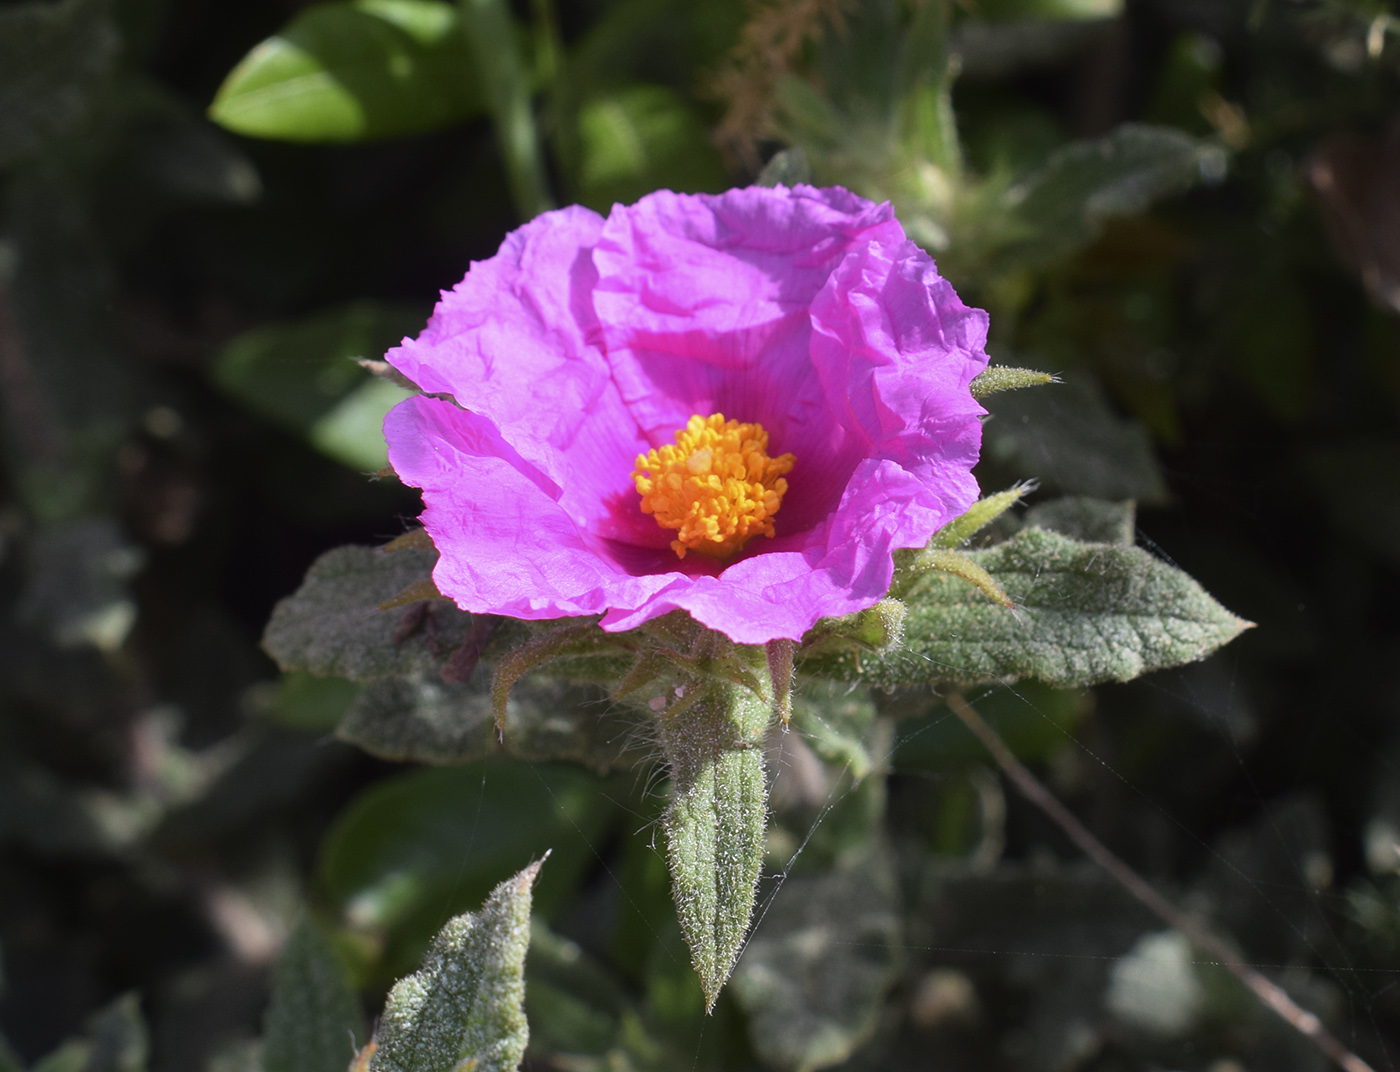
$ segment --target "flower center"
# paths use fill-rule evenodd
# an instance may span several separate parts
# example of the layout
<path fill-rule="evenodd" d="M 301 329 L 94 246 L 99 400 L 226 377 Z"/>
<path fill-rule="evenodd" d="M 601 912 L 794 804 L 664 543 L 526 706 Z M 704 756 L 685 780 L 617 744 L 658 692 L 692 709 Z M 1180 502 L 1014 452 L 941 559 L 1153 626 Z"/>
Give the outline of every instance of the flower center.
<path fill-rule="evenodd" d="M 773 517 L 779 509 L 788 484 L 783 476 L 792 470 L 795 459 L 790 453 L 771 459 L 767 452 L 769 435 L 760 424 L 727 420 L 719 412 L 708 417 L 694 416 L 675 435 L 675 442 L 637 457 L 632 477 L 642 498 L 641 511 L 654 517 L 661 527 L 678 532 L 670 546 L 682 560 L 689 550 L 721 559 L 737 553 L 750 538 L 760 534 L 771 538 L 774 534 Z"/>

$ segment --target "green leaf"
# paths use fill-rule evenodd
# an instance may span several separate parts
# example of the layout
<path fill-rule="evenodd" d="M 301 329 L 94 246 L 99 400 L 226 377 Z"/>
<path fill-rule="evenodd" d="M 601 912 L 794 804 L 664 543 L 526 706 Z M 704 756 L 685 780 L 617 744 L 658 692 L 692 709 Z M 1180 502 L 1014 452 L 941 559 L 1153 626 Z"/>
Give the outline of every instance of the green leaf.
<path fill-rule="evenodd" d="M 1097 381 L 1085 373 L 1070 373 L 1061 384 L 1047 390 L 999 394 L 985 403 L 992 415 L 984 434 L 984 456 L 1012 467 L 1018 475 L 1036 478 L 1061 491 L 1108 500 L 1134 499 L 1148 505 L 1163 505 L 1169 497 L 1146 429 L 1137 421 L 1119 417 L 1109 406 Z"/>
<path fill-rule="evenodd" d="M 352 359 L 359 357 L 377 357 L 421 326 L 423 319 L 420 309 L 356 301 L 295 321 L 258 328 L 237 337 L 221 352 L 214 369 L 215 382 L 249 408 L 289 430 L 306 435 L 314 446 L 333 458 L 359 470 L 377 470 L 385 464 L 382 418 L 390 407 L 410 393 L 388 381 L 373 377 Z"/>
<path fill-rule="evenodd" d="M 483 100 L 472 52 L 455 6 L 438 0 L 358 0 L 316 4 L 299 13 L 281 32 L 257 45 L 225 79 L 208 111 L 212 119 L 229 130 L 254 137 L 301 142 L 354 142 L 422 133 L 453 125 L 481 112 Z"/>
<path fill-rule="evenodd" d="M 24 1072 L 24 1067 L 18 1056 L 3 1035 L 0 1035 L 0 1072 Z"/>
<path fill-rule="evenodd" d="M 1093 20 L 1115 18 L 1123 13 L 1123 0 L 982 0 L 975 9 L 979 17 L 992 20 L 1026 19 L 1063 20 Z"/>
<path fill-rule="evenodd" d="M 741 686 L 685 683 L 676 687 L 673 707 L 658 714 L 657 727 L 671 773 L 672 799 L 663 821 L 678 917 L 708 1005 L 711 1009 L 739 954 L 753 908 L 756 885 L 762 861 L 767 810 L 767 788 L 762 748 L 771 712 L 770 701 Z M 703 691 L 687 697 L 687 688 Z"/>
<path fill-rule="evenodd" d="M 793 726 L 823 760 L 849 769 L 853 780 L 860 781 L 874 768 L 875 761 L 865 743 L 875 714 L 875 708 L 867 689 L 830 682 L 806 681 L 802 685 L 794 707 Z"/>
<path fill-rule="evenodd" d="M 387 445 L 382 432 L 385 415 L 397 404 L 415 393 L 387 380 L 375 378 L 362 384 L 342 400 L 311 427 L 308 437 L 312 445 L 328 456 L 359 471 L 375 473 L 388 464 Z"/>
<path fill-rule="evenodd" d="M 361 684 L 341 678 L 320 676 L 304 671 L 295 671 L 283 675 L 270 699 L 267 711 L 270 720 L 287 728 L 322 732 L 335 729 L 362 690 Z"/>
<path fill-rule="evenodd" d="M 766 1067 L 795 1072 L 809 1072 L 844 1062 L 873 1034 L 880 1020 L 884 995 L 897 978 L 901 959 L 901 932 L 896 881 L 891 861 L 876 849 L 858 866 L 812 876 L 789 877 L 778 890 L 735 970 L 734 993 L 749 1016 L 750 1041 Z"/>
<path fill-rule="evenodd" d="M 532 888 L 543 860 L 538 860 L 496 887 L 478 914 L 466 913 L 451 920 L 435 937 L 421 970 L 395 984 L 388 997 L 376 1036 L 378 1046 L 369 1063 L 369 1072 L 516 1072 L 530 1036 L 524 1010 L 524 964 L 529 943 Z"/>
<path fill-rule="evenodd" d="M 685 100 L 669 87 L 636 85 L 591 99 L 581 107 L 579 119 L 582 148 L 579 181 L 580 201 L 605 213 L 614 202 L 630 203 L 651 190 L 663 187 L 686 192 L 719 191 L 727 185 L 724 168 L 709 141 L 706 126 Z"/>
<path fill-rule="evenodd" d="M 1088 710 L 1084 693 L 1077 689 L 1059 689 L 1034 681 L 1021 681 L 1012 686 L 996 686 L 974 697 L 977 712 L 995 729 L 1017 757 L 1028 762 L 1043 761 L 1072 739 L 1071 734 Z M 925 689 L 913 688 L 889 694 L 882 699 L 881 712 L 900 718 L 898 740 L 890 760 L 899 771 L 953 771 L 986 763 L 986 749 L 961 721 L 953 717 L 941 700 Z"/>
<path fill-rule="evenodd" d="M 1081 543 L 1044 529 L 1027 529 L 1001 545 L 968 555 L 996 580 L 1017 606 L 1014 611 L 997 606 L 959 578 L 932 573 L 910 594 L 904 647 L 883 657 L 864 655 L 858 665 L 847 655 L 828 667 L 844 678 L 863 680 L 882 687 L 927 682 L 970 683 L 1032 677 L 1053 685 L 1070 686 L 1129 680 L 1150 671 L 1200 660 L 1251 625 L 1226 611 L 1189 576 L 1133 546 Z"/>
<path fill-rule="evenodd" d="M 1107 543 L 1131 546 L 1135 540 L 1135 503 L 1131 500 L 1119 502 L 1109 502 L 1084 496 L 1068 496 L 1034 506 L 1025 514 L 1024 527 L 1047 529 L 1086 543 Z"/>
<path fill-rule="evenodd" d="M 323 842 L 318 868 L 323 890 L 353 928 L 390 935 L 389 967 L 399 971 L 411 965 L 448 911 L 459 911 L 484 897 L 499 874 L 511 872 L 548 849 L 554 852 L 538 901 L 546 914 L 567 893 L 594 856 L 593 847 L 604 837 L 617 812 L 594 778 L 578 769 L 496 761 L 457 767 L 421 770 L 380 781 L 359 796 L 342 814 Z"/>
<path fill-rule="evenodd" d="M 436 669 L 463 640 L 473 619 L 446 601 L 432 601 L 422 614 L 422 623 L 411 631 L 404 630 L 405 615 L 418 615 L 420 608 L 412 607 L 383 611 L 378 606 L 429 574 L 437 556 L 435 551 L 407 548 L 390 553 L 378 548 L 347 546 L 326 552 L 312 565 L 298 591 L 277 604 L 263 636 L 263 647 L 282 668 L 359 681 Z"/>
<path fill-rule="evenodd" d="M 104 0 L 60 0 L 56 2 L 27 2 L 0 7 L 0 168 L 7 167 L 40 147 L 46 138 L 71 128 L 86 116 L 118 52 L 120 41 Z"/>
<path fill-rule="evenodd" d="M 33 1072 L 145 1072 L 149 1055 L 149 1039 L 136 994 L 128 993 L 119 997 L 93 1015 L 86 1023 L 85 1037 L 80 1040 L 69 1040 L 34 1066 Z"/>
<path fill-rule="evenodd" d="M 581 764 L 599 774 L 635 767 L 652 754 L 641 742 L 636 716 L 626 706 L 610 704 L 599 689 L 570 686 L 543 675 L 530 675 L 514 686 L 509 696 L 503 740 L 496 733 L 490 688 L 491 668 L 483 663 L 467 685 L 447 684 L 430 671 L 407 677 L 384 678 L 371 682 L 354 702 L 337 730 L 337 736 L 386 759 L 459 764 L 504 753 L 533 762 L 563 761 Z"/>
<path fill-rule="evenodd" d="M 1011 190 L 1009 196 L 1014 215 L 1032 236 L 1010 247 L 1004 255 L 1019 268 L 1049 260 L 1092 240 L 1109 217 L 1140 214 L 1156 201 L 1184 191 L 1198 180 L 1202 162 L 1212 150 L 1199 140 L 1171 127 L 1125 124 L 1099 140 L 1073 142 L 1051 155 L 1044 168 Z"/>
<path fill-rule="evenodd" d="M 575 943 L 555 933 L 538 921 L 534 923 L 526 966 L 526 1007 L 532 1028 L 531 1049 L 574 1054 L 604 1054 L 620 1045 L 624 1019 L 637 1016 L 615 979 Z"/>
<path fill-rule="evenodd" d="M 273 972 L 271 1001 L 264 1020 L 263 1065 L 265 1072 L 344 1072 L 364 1035 L 364 1021 L 344 965 L 338 960 L 324 932 L 308 917 L 301 922 L 291 936 Z"/>

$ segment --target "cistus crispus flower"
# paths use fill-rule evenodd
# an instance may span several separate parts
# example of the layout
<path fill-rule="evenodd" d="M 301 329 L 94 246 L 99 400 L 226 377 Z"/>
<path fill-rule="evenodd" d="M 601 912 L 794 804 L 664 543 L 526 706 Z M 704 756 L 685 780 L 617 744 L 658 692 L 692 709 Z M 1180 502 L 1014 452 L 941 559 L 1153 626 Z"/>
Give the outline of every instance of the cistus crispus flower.
<path fill-rule="evenodd" d="M 384 422 L 391 466 L 403 481 L 423 490 L 423 524 L 441 554 L 433 574 L 438 590 L 466 610 L 530 619 L 599 614 L 605 631 L 627 630 L 678 608 L 742 645 L 800 638 L 818 619 L 871 607 L 890 587 L 895 549 L 918 547 L 975 501 L 981 410 L 968 384 L 985 366 L 986 314 L 965 306 L 925 252 L 907 240 L 892 211 L 838 188 L 741 188 L 713 196 L 660 191 L 602 217 L 580 206 L 546 213 L 510 234 L 495 257 L 479 263 L 441 300 L 422 335 L 388 352 L 387 360 L 425 392 L 398 405 Z"/>

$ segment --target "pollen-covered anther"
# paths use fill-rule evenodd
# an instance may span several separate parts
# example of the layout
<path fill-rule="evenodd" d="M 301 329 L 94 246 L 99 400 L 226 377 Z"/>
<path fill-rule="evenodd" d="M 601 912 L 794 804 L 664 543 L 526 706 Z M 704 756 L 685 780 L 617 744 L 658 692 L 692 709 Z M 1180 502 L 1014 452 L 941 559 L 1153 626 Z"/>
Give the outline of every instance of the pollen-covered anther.
<path fill-rule="evenodd" d="M 767 453 L 769 436 L 760 424 L 727 420 L 719 413 L 705 417 L 695 415 L 675 435 L 675 445 L 667 445 L 637 457 L 633 477 L 644 513 L 654 516 L 660 526 L 678 533 L 670 546 L 682 560 L 689 550 L 721 559 L 734 555 L 755 535 L 774 536 L 774 517 L 789 486 L 783 477 L 792 470 L 795 460 L 791 453 L 772 458 Z"/>

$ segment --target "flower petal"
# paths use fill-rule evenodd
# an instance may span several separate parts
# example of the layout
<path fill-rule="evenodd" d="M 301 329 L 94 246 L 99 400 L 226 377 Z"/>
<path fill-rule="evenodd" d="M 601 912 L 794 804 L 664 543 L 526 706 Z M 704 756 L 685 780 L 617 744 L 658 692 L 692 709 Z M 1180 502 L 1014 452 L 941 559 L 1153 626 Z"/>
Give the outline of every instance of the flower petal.
<path fill-rule="evenodd" d="M 487 418 L 510 445 L 561 489 L 560 501 L 574 518 L 595 527 L 618 528 L 606 503 L 632 490 L 629 477 L 636 454 L 649 447 L 621 399 L 598 345 L 602 337 L 590 300 L 597 277 L 590 254 L 604 220 L 588 209 L 575 207 L 544 214 L 508 235 L 496 257 L 475 264 L 453 291 L 444 293 L 424 333 L 388 352 L 387 360 L 427 392 L 450 394 L 464 407 Z M 650 537 L 651 527 L 635 526 L 637 538 Z M 620 534 L 626 536 L 634 528 L 623 523 Z"/>
<path fill-rule="evenodd" d="M 423 490 L 425 508 L 420 519 L 441 553 L 433 575 L 440 591 L 452 597 L 462 609 L 532 619 L 601 613 L 616 605 L 639 605 L 670 585 L 689 581 L 682 572 L 632 573 L 612 556 L 607 541 L 588 533 L 560 504 L 558 487 L 509 445 L 489 420 L 439 399 L 417 396 L 400 403 L 385 419 L 391 465 L 404 481 Z"/>

